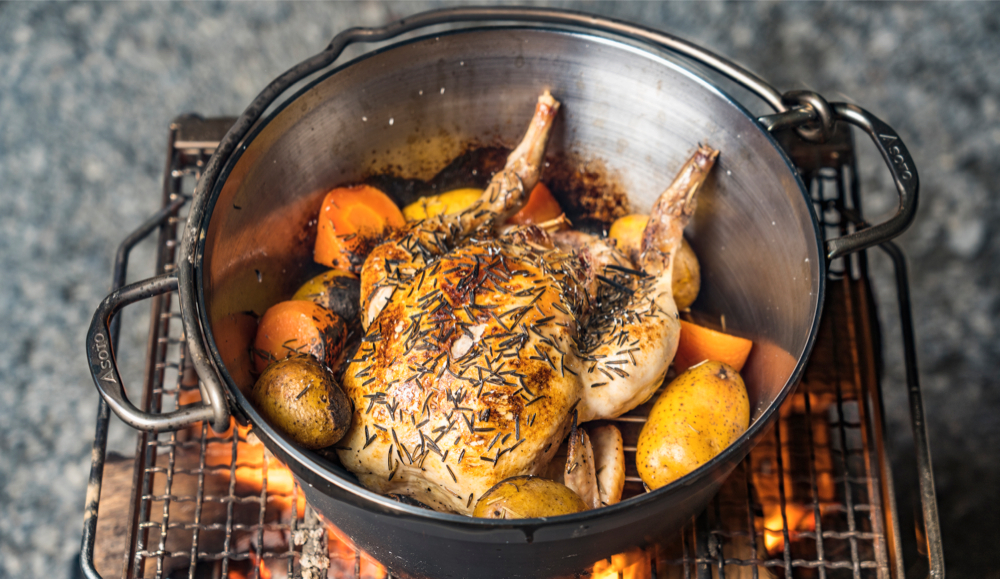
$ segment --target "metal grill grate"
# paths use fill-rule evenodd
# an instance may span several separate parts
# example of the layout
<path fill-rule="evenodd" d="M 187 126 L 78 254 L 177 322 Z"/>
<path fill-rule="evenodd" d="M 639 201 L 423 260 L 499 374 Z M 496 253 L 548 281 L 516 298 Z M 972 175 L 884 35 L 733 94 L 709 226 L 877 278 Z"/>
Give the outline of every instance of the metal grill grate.
<path fill-rule="evenodd" d="M 595 565 L 594 577 L 767 578 L 771 577 L 866 578 L 903 577 L 892 491 L 882 444 L 876 362 L 878 346 L 863 255 L 831 264 L 824 317 L 813 355 L 799 389 L 784 403 L 777 423 L 732 475 L 707 509 L 676 536 Z M 330 556 L 330 577 L 380 577 L 385 573 L 380 566 L 313 521 L 288 472 L 242 427 L 217 435 L 203 423 L 176 433 L 139 433 L 124 555 L 119 568 L 126 577 L 299 577 L 317 556 Z M 163 201 L 165 218 L 159 226 L 157 274 L 172 268 L 185 201 L 228 122 L 185 117 L 173 125 Z M 188 360 L 175 294 L 153 298 L 148 365 L 141 407 L 163 413 L 198 399 L 198 380 Z M 850 134 L 841 134 L 824 147 L 787 145 L 811 191 L 826 234 L 840 235 L 849 228 L 859 200 Z M 635 445 L 648 405 L 618 419 L 626 444 L 626 497 L 643 491 L 634 466 Z M 96 492 L 100 492 L 108 414 L 103 405 L 95 444 Z M 90 576 L 100 576 L 94 567 L 93 537 L 98 527 L 89 518 L 85 530 L 84 569 Z"/>

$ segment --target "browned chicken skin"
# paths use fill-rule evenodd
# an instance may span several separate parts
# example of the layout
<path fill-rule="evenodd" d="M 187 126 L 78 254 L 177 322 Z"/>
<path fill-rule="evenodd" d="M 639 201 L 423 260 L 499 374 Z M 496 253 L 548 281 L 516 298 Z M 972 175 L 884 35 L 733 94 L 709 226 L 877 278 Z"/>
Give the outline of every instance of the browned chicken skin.
<path fill-rule="evenodd" d="M 497 237 L 493 228 L 518 209 L 537 182 L 548 134 L 559 105 L 547 92 L 541 96 L 524 140 L 509 156 L 506 168 L 495 176 L 479 201 L 461 213 L 419 221 L 373 251 L 362 269 L 362 320 L 367 334 L 344 374 L 344 386 L 355 407 L 352 427 L 337 448 L 342 461 L 370 490 L 408 495 L 438 510 L 471 514 L 477 500 L 496 483 L 511 476 L 542 473 L 575 420 L 581 422 L 620 415 L 649 398 L 662 381 L 676 349 L 679 324 L 671 290 L 671 259 L 707 168 L 698 168 L 666 192 L 682 199 L 670 206 L 670 216 L 654 215 L 665 234 L 651 237 L 646 254 L 656 275 L 647 276 L 618 251 L 596 237 L 586 251 L 573 250 L 574 239 L 551 236 L 533 225 Z M 709 157 L 708 168 L 718 153 L 703 147 L 695 157 Z"/>

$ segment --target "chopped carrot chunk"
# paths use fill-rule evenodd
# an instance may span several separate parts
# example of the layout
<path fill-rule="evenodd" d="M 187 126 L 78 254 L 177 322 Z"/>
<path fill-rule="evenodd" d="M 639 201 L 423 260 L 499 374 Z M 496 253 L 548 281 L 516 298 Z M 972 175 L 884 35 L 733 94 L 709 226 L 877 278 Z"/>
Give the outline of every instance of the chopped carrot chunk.
<path fill-rule="evenodd" d="M 723 362 L 740 371 L 745 363 L 753 344 L 751 340 L 718 331 L 683 320 L 680 320 L 681 330 L 676 354 L 673 363 L 675 370 L 679 374 L 691 367 L 706 360 Z"/>
<path fill-rule="evenodd" d="M 368 253 L 377 241 L 385 237 L 391 228 L 402 228 L 405 221 L 399 208 L 387 195 L 375 188 L 365 185 L 332 189 L 325 197 L 319 213 L 317 238 L 314 253 L 314 261 L 336 269 L 345 269 L 358 273 Z"/>
<path fill-rule="evenodd" d="M 508 219 L 508 223 L 518 225 L 528 225 L 541 223 L 555 219 L 562 215 L 563 211 L 547 186 L 539 182 L 531 192 L 527 202 L 517 213 Z"/>
<path fill-rule="evenodd" d="M 310 301 L 294 300 L 277 303 L 266 311 L 258 326 L 253 348 L 254 369 L 260 374 L 270 363 L 297 355 L 310 355 L 332 368 L 343 349 L 346 337 L 346 326 L 343 320 L 332 312 Z"/>

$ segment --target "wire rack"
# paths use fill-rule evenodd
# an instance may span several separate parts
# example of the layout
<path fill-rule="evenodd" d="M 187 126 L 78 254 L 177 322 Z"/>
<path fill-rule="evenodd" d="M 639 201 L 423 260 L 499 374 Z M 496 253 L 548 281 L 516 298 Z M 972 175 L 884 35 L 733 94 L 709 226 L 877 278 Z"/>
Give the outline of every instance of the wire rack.
<path fill-rule="evenodd" d="M 730 477 L 709 507 L 677 534 L 598 563 L 588 572 L 593 577 L 710 578 L 902 578 L 904 568 L 892 482 L 882 438 L 881 398 L 877 379 L 881 345 L 868 281 L 865 255 L 831 262 L 824 315 L 816 345 L 800 386 L 784 403 L 778 421 Z M 201 422 L 182 431 L 138 433 L 124 533 L 114 538 L 111 558 L 94 545 L 106 518 L 124 516 L 119 512 L 97 513 L 107 498 L 102 492 L 109 413 L 103 401 L 99 414 L 81 563 L 87 577 L 247 577 L 312 577 L 359 578 L 387 576 L 384 569 L 311 512 L 291 476 L 244 427 L 235 426 L 220 435 Z M 122 285 L 130 247 L 151 232 L 158 232 L 156 274 L 172 269 L 187 198 L 230 120 L 186 116 L 172 123 L 161 210 L 126 240 L 116 262 L 115 285 Z M 188 360 L 176 294 L 153 298 L 142 409 L 164 413 L 199 399 L 198 379 Z M 839 133 L 824 146 L 785 143 L 811 191 L 819 220 L 828 235 L 840 235 L 858 225 L 859 201 L 850 133 Z M 626 497 L 643 491 L 634 466 L 635 442 L 648 408 L 641 407 L 617 420 L 626 442 Z M 941 544 L 935 528 L 928 528 L 930 551 Z"/>

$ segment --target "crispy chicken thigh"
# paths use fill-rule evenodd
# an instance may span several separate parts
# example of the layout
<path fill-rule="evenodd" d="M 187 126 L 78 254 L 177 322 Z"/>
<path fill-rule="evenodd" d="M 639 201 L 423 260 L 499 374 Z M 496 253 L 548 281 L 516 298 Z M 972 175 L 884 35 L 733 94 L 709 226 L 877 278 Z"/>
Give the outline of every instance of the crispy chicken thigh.
<path fill-rule="evenodd" d="M 343 463 L 371 490 L 410 496 L 437 510 L 471 514 L 477 500 L 496 483 L 511 476 L 542 473 L 574 423 L 620 415 L 648 399 L 662 382 L 676 349 L 679 326 L 671 289 L 672 258 L 694 205 L 694 196 L 718 153 L 703 146 L 657 203 L 643 242 L 642 263 L 636 264 L 600 238 L 550 234 L 531 225 L 498 236 L 494 229 L 521 206 L 538 180 L 547 137 L 559 105 L 547 92 L 541 96 L 523 142 L 510 154 L 505 169 L 496 174 L 478 202 L 464 212 L 418 221 L 372 251 L 362 270 L 362 321 L 367 333 L 344 373 L 344 388 L 355 405 L 352 427 L 337 448 Z"/>

